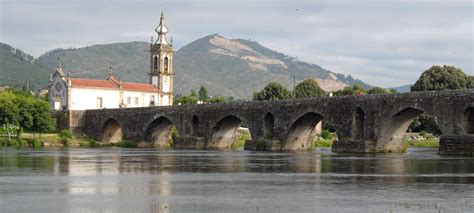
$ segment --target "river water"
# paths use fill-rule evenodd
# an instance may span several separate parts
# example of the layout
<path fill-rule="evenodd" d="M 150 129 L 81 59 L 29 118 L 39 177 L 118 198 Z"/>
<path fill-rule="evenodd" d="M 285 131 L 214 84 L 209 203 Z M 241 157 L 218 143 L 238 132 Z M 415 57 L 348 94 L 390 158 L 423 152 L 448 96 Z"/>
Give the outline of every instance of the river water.
<path fill-rule="evenodd" d="M 318 149 L 311 152 L 273 152 L 229 151 L 167 150 L 112 148 L 82 149 L 30 149 L 0 148 L 0 212 L 208 212 L 412 212 L 465 212 L 474 211 L 474 158 L 441 156 L 436 154 L 437 149 L 423 148 L 410 149 L 404 154 L 336 154 L 327 149 Z"/>

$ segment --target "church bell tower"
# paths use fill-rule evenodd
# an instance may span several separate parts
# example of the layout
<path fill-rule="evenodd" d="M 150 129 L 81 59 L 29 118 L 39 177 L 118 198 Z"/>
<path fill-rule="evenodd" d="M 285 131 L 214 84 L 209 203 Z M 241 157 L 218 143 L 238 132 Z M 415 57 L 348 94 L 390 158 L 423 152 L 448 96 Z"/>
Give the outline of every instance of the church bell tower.
<path fill-rule="evenodd" d="M 173 105 L 173 75 L 174 77 L 173 68 L 173 55 L 172 40 L 169 42 L 166 37 L 167 32 L 168 34 L 168 29 L 165 25 L 165 19 L 162 11 L 159 26 L 154 30 L 158 35 L 158 39 L 154 43 L 152 39 L 150 46 L 150 70 L 149 74 L 150 78 L 150 83 L 160 88 L 160 92 L 159 105 Z"/>

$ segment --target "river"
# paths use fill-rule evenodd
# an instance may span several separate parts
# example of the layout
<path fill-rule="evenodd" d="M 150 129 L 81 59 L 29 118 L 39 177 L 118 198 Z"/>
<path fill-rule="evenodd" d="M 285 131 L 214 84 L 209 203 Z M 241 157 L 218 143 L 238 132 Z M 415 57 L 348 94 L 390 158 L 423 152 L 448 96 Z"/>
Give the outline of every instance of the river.
<path fill-rule="evenodd" d="M 412 211 L 441 212 L 463 212 L 474 211 L 474 158 L 464 157 L 440 156 L 436 154 L 437 149 L 427 148 L 410 148 L 406 154 L 336 154 L 325 148 L 307 152 L 269 152 L 184 150 L 132 149 L 111 147 L 91 149 L 74 148 L 66 149 L 28 149 L 0 148 L 0 212 L 206 212 L 408 212 Z"/>

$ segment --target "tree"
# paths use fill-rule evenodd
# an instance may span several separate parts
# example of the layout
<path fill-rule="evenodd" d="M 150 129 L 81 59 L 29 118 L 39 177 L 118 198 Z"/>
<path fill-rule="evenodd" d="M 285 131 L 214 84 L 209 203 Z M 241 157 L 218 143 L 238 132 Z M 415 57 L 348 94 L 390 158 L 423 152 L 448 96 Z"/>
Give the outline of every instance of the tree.
<path fill-rule="evenodd" d="M 174 102 L 175 102 L 175 105 L 179 105 L 180 104 L 184 105 L 193 104 L 197 104 L 198 100 L 198 98 L 194 96 L 182 96 L 177 98 L 176 98 Z"/>
<path fill-rule="evenodd" d="M 322 89 L 320 87 L 317 82 L 313 79 L 307 79 L 299 83 L 295 88 L 295 94 L 296 98 L 304 98 L 317 97 L 326 96 L 326 92 Z"/>
<path fill-rule="evenodd" d="M 41 133 L 49 132 L 53 130 L 54 130 L 54 122 L 49 111 L 50 109 L 49 103 L 40 99 L 35 102 L 34 103 L 34 108 L 35 110 L 33 116 L 33 124 L 31 128 L 33 131 L 38 132 L 40 133 L 40 137 L 41 137 Z"/>
<path fill-rule="evenodd" d="M 334 93 L 335 96 L 341 96 L 354 95 L 365 94 L 367 93 L 365 89 L 362 86 L 355 84 L 354 85 L 345 87 L 343 90 L 339 90 Z"/>
<path fill-rule="evenodd" d="M 410 125 L 408 129 L 409 132 L 420 132 L 425 131 L 431 133 L 435 135 L 439 135 L 442 133 L 440 128 L 436 122 L 437 121 L 433 118 L 425 114 L 423 114 L 416 118 Z"/>
<path fill-rule="evenodd" d="M 208 101 L 209 98 L 207 89 L 203 86 L 201 85 L 198 94 L 199 92 L 199 99 L 204 102 Z"/>
<path fill-rule="evenodd" d="M 287 89 L 279 83 L 275 82 L 271 82 L 266 86 L 259 92 L 254 92 L 253 96 L 253 100 L 261 101 L 266 100 L 280 100 L 292 98 L 292 93 Z"/>
<path fill-rule="evenodd" d="M 19 90 L 7 90 L 0 93 L 0 125 L 7 124 L 16 125 L 23 129 L 35 132 L 39 132 L 42 133 L 54 130 L 54 121 L 51 114 L 49 103 L 41 98 L 36 98 L 31 95 L 31 93 Z"/>
<path fill-rule="evenodd" d="M 226 98 L 218 96 L 214 97 L 213 97 L 208 100 L 210 104 L 211 103 L 223 103 L 227 102 Z"/>
<path fill-rule="evenodd" d="M 420 77 L 416 82 L 411 88 L 411 91 L 421 91 L 438 90 L 457 89 L 461 89 L 474 88 L 474 80 L 473 76 L 466 75 L 461 69 L 451 66 L 444 65 L 442 66 L 431 66 L 428 70 L 424 71 Z M 413 123 L 410 125 L 409 130 L 410 131 L 418 132 L 423 131 L 429 132 L 438 135 L 442 133 L 434 118 L 430 117 L 426 114 L 422 114 L 422 115 L 415 119 Z"/>
<path fill-rule="evenodd" d="M 444 65 L 442 66 L 433 66 L 427 70 L 423 72 L 421 76 L 411 88 L 411 91 L 421 91 L 436 90 L 459 89 L 474 88 L 473 76 L 469 76 L 464 73 L 461 69 L 451 66 Z"/>
<path fill-rule="evenodd" d="M 371 89 L 367 91 L 367 94 L 393 94 L 392 91 L 393 90 L 386 89 L 379 87 L 375 87 L 371 88 Z"/>
<path fill-rule="evenodd" d="M 193 89 L 191 89 L 191 92 L 190 96 L 194 97 L 198 97 L 195 90 Z"/>

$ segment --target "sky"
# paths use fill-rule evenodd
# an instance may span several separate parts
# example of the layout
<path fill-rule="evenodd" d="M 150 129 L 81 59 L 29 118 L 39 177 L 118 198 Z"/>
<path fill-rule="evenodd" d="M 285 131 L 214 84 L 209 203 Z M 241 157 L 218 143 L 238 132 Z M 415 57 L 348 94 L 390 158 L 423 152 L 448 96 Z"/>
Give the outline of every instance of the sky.
<path fill-rule="evenodd" d="M 0 41 L 38 57 L 45 52 L 60 47 L 82 47 L 98 44 L 135 41 L 150 41 L 150 36 L 156 36 L 153 30 L 158 24 L 161 11 L 165 13 L 166 21 L 176 49 L 204 36 L 216 33 L 228 38 L 252 39 L 269 48 L 310 63 L 317 64 L 333 72 L 347 74 L 376 86 L 393 87 L 414 83 L 423 71 L 434 65 L 452 65 L 460 68 L 470 75 L 474 75 L 474 25 L 473 0 L 261 0 L 82 0 L 0 0 Z"/>

